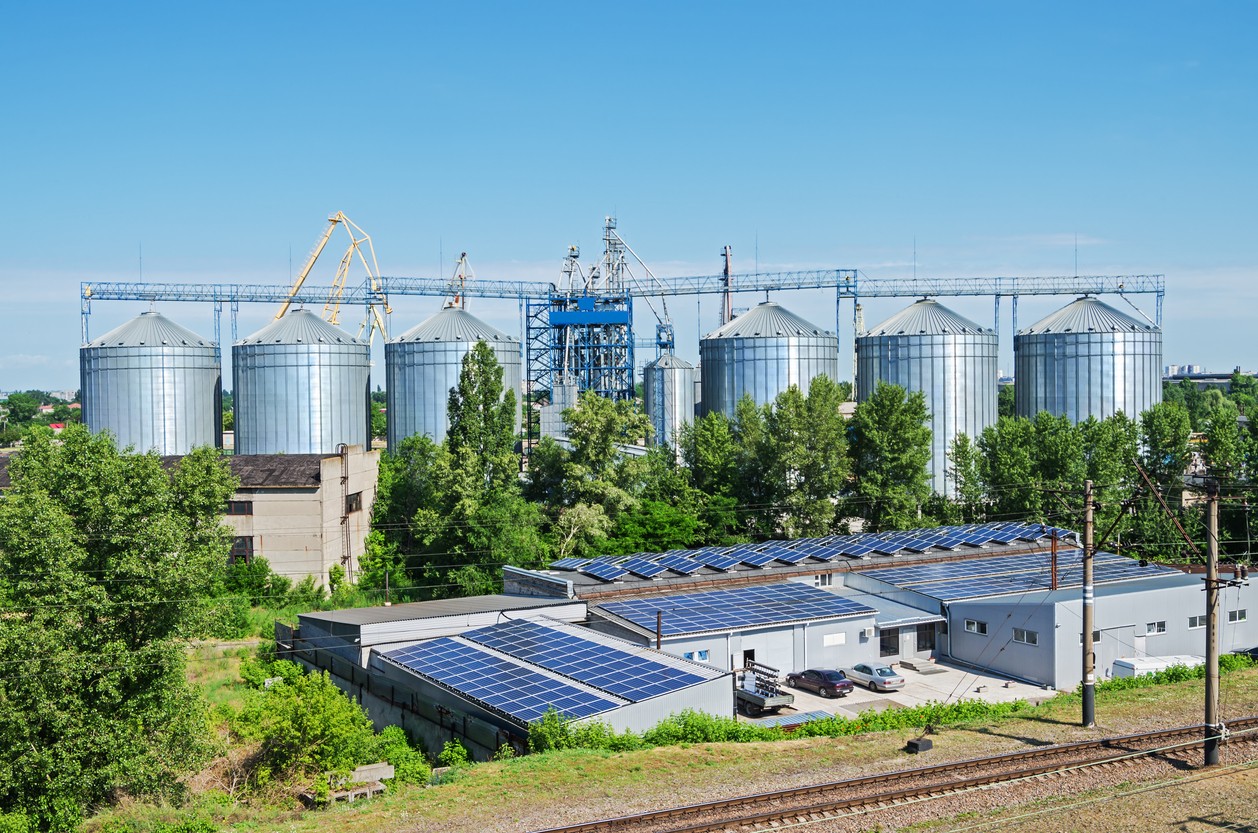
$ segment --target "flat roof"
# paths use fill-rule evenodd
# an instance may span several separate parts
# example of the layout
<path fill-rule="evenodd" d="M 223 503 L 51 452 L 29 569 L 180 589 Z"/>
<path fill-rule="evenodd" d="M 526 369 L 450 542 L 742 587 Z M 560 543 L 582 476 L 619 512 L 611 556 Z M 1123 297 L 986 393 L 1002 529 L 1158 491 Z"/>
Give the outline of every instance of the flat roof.
<path fill-rule="evenodd" d="M 344 625 L 370 625 L 471 614 L 581 604 L 578 600 L 529 596 L 496 594 L 490 595 L 423 601 L 372 607 L 343 609 L 332 611 L 319 611 L 300 614 L 300 618 Z"/>

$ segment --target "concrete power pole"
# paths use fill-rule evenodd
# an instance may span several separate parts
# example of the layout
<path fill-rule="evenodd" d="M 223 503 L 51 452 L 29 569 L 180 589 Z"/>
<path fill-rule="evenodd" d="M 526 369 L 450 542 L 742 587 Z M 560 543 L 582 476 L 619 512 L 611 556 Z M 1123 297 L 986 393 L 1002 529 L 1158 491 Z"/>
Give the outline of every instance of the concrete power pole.
<path fill-rule="evenodd" d="M 1219 680 L 1218 599 L 1219 593 L 1218 559 L 1219 555 L 1218 534 L 1219 485 L 1212 479 L 1207 483 L 1208 527 L 1207 571 L 1205 582 L 1206 604 L 1206 629 L 1205 714 L 1204 764 L 1209 767 L 1220 763 Z"/>
<path fill-rule="evenodd" d="M 1083 564 L 1083 638 L 1082 675 L 1083 679 L 1082 702 L 1082 726 L 1092 728 L 1095 724 L 1095 647 L 1093 635 L 1094 627 L 1093 549 L 1094 523 L 1093 486 L 1092 480 L 1086 480 L 1084 490 L 1085 509 L 1084 520 Z"/>

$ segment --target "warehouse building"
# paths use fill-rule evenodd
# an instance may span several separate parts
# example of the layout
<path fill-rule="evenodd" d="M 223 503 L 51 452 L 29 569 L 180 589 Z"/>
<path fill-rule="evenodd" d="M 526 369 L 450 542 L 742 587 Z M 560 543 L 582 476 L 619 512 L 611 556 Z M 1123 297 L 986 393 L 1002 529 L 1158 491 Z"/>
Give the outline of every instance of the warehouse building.
<path fill-rule="evenodd" d="M 304 614 L 295 630 L 277 629 L 281 648 L 311 668 L 326 670 L 342 689 L 359 699 L 378 726 L 402 725 L 435 755 L 449 739 L 458 738 L 478 758 L 489 758 L 505 745 L 524 752 L 530 724 L 552 709 L 573 722 L 603 721 L 617 731 L 646 729 L 686 709 L 721 715 L 733 714 L 733 682 L 725 671 L 603 634 L 577 624 L 587 619 L 586 605 L 579 600 L 498 595 Z"/>

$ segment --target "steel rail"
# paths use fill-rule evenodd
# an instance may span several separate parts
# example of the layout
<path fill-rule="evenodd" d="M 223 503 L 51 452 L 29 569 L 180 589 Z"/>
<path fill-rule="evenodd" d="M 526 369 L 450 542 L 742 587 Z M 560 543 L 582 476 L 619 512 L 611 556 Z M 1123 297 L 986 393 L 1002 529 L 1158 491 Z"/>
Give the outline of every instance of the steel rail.
<path fill-rule="evenodd" d="M 850 793 L 869 786 L 906 781 L 962 771 L 1007 766 L 1012 763 L 1027 762 L 1100 751 L 1123 751 L 1121 755 L 1091 760 L 1077 760 L 1035 765 L 1010 771 L 991 773 L 863 795 L 829 799 L 814 804 L 753 813 L 748 816 L 726 817 L 716 821 L 702 821 L 675 829 L 670 833 L 699 833 L 867 806 L 885 805 L 933 795 L 955 793 L 970 789 L 1089 766 L 1098 766 L 1130 759 L 1135 755 L 1156 751 L 1122 749 L 1134 745 L 1185 739 L 1179 748 L 1202 746 L 1204 725 L 1197 725 L 1119 736 L 1093 741 L 1082 741 L 873 775 L 671 808 L 547 829 L 536 833 L 598 833 L 723 812 L 739 811 L 783 801 L 845 791 Z M 1258 729 L 1258 716 L 1227 722 L 1231 734 Z"/>

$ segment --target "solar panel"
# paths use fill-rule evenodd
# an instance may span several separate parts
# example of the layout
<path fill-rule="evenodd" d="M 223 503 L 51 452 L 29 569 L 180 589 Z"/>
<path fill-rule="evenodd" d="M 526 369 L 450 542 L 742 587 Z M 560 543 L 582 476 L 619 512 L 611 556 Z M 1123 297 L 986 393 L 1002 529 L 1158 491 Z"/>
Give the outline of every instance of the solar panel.
<path fill-rule="evenodd" d="M 743 564 L 755 567 L 762 567 L 774 561 L 776 557 L 772 554 L 750 550 L 743 550 L 737 554 L 739 561 Z"/>
<path fill-rule="evenodd" d="M 875 542 L 857 540 L 842 545 L 842 554 L 849 557 L 864 558 L 873 552 L 877 546 Z"/>
<path fill-rule="evenodd" d="M 616 565 L 634 574 L 643 578 L 652 578 L 666 571 L 667 567 L 657 562 L 635 557 L 626 560 L 618 565 Z"/>
<path fill-rule="evenodd" d="M 516 620 L 495 625 L 462 634 L 463 638 L 470 640 L 632 701 L 638 701 L 704 681 L 707 677 L 665 663 L 649 655 L 634 653 L 584 637 L 570 631 L 529 620 Z"/>
<path fill-rule="evenodd" d="M 795 582 L 787 582 L 759 586 L 679 595 L 656 599 L 641 599 L 604 603 L 599 609 L 627 620 L 649 631 L 655 631 L 657 610 L 662 612 L 661 623 L 663 635 L 673 635 L 709 631 L 732 630 L 742 627 L 767 624 L 874 614 L 874 609 L 851 599 Z"/>
<path fill-rule="evenodd" d="M 723 571 L 728 571 L 734 567 L 742 563 L 739 557 L 727 554 L 717 553 L 711 554 L 696 554 L 696 559 L 700 561 L 704 566 Z"/>
<path fill-rule="evenodd" d="M 683 575 L 690 575 L 696 573 L 705 566 L 700 562 L 683 555 L 675 554 L 670 553 L 660 557 L 658 561 L 669 569 Z"/>
<path fill-rule="evenodd" d="M 627 574 L 626 570 L 619 566 L 602 560 L 594 560 L 583 566 L 578 570 L 580 572 L 605 581 L 613 581 L 621 578 Z"/>
<path fill-rule="evenodd" d="M 591 559 L 572 557 L 568 557 L 549 564 L 552 569 L 567 570 L 576 570 L 588 563 Z"/>
<path fill-rule="evenodd" d="M 796 564 L 807 559 L 809 555 L 806 550 L 791 549 L 780 546 L 774 546 L 765 549 L 765 554 L 772 555 L 776 560 L 786 564 Z"/>
<path fill-rule="evenodd" d="M 568 719 L 591 716 L 617 708 L 622 703 L 549 676 L 519 663 L 449 637 L 445 637 L 389 652 L 382 655 L 404 667 L 437 681 L 490 707 L 526 722 L 539 719 L 552 707 Z"/>

